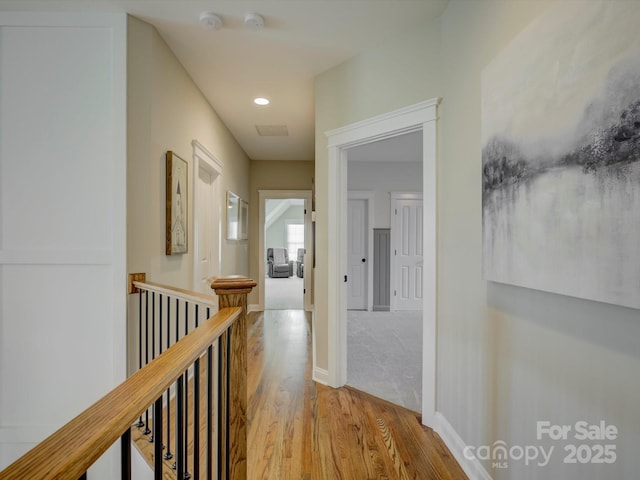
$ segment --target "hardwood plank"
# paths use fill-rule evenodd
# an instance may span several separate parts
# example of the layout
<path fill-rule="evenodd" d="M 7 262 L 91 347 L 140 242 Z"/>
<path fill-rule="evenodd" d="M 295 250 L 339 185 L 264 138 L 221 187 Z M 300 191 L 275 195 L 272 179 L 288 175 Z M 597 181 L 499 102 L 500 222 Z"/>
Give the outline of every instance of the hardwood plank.
<path fill-rule="evenodd" d="M 418 414 L 350 388 L 333 389 L 311 381 L 311 339 L 310 318 L 300 311 L 270 311 L 265 313 L 254 313 L 249 316 L 248 375 L 249 403 L 248 410 L 249 432 L 248 466 L 250 479 L 297 479 L 313 480 L 336 479 L 352 480 L 381 479 L 441 479 L 454 480 L 467 478 L 440 438 L 431 430 L 421 425 Z"/>

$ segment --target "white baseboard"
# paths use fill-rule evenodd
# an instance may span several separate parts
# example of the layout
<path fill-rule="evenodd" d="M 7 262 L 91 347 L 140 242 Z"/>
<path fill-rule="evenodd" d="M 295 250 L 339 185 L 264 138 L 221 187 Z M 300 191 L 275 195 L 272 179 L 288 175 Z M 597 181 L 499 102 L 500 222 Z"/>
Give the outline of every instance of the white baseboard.
<path fill-rule="evenodd" d="M 313 378 L 312 378 L 314 381 L 323 385 L 328 385 L 328 371 L 324 369 L 318 368 L 320 367 L 315 367 L 313 370 Z"/>
<path fill-rule="evenodd" d="M 262 311 L 259 304 L 249 304 L 247 308 L 247 313 L 257 312 L 258 311 Z"/>
<path fill-rule="evenodd" d="M 465 443 L 453 427 L 447 420 L 441 412 L 436 412 L 435 417 L 435 424 L 434 429 L 440 436 L 468 477 L 472 480 L 492 480 L 492 478 L 477 458 L 469 459 L 464 455 Z"/>

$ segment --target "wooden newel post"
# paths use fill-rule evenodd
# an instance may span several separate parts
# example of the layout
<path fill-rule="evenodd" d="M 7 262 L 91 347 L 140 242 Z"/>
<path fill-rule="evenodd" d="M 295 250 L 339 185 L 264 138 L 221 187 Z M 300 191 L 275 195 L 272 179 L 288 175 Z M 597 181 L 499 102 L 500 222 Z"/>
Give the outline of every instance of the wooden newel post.
<path fill-rule="evenodd" d="M 247 297 L 257 282 L 245 277 L 236 276 L 215 279 L 210 286 L 219 297 L 219 308 L 242 307 L 242 316 L 231 326 L 231 344 L 229 377 L 230 383 L 229 401 L 220 406 L 221 412 L 226 410 L 229 420 L 228 427 L 229 443 L 227 447 L 229 453 L 228 460 L 229 478 L 235 480 L 247 480 L 247 474 L 247 311 Z M 222 345 L 223 356 L 226 360 L 226 352 L 229 347 L 228 340 L 225 334 Z M 225 457 L 218 460 L 226 464 Z"/>

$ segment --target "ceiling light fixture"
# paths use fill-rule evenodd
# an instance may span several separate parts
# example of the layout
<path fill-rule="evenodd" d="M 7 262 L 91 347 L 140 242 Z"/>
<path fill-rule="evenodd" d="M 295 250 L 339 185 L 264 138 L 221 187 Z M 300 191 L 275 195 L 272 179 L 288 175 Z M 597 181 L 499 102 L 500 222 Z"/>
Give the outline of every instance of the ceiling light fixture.
<path fill-rule="evenodd" d="M 201 25 L 202 25 L 209 29 L 214 30 L 218 30 L 222 28 L 223 23 L 221 18 L 216 14 L 212 12 L 201 12 L 199 20 Z"/>
<path fill-rule="evenodd" d="M 250 13 L 245 16 L 244 22 L 246 27 L 253 30 L 261 30 L 264 26 L 264 21 L 263 17 L 254 13 Z"/>
<path fill-rule="evenodd" d="M 267 98 L 259 97 L 254 99 L 254 103 L 258 105 L 264 106 L 269 104 L 270 102 Z"/>

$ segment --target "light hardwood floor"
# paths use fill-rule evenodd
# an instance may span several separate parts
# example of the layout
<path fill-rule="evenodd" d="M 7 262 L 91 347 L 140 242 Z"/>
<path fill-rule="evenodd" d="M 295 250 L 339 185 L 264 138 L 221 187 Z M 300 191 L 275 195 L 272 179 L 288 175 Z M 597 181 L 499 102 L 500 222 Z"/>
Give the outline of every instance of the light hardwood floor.
<path fill-rule="evenodd" d="M 311 349 L 311 323 L 308 315 L 298 310 L 275 310 L 250 314 L 248 320 L 248 480 L 316 480 L 441 479 L 454 480 L 467 478 L 438 435 L 421 425 L 418 414 L 350 388 L 333 389 L 316 383 L 311 379 L 312 356 Z M 138 439 L 138 446 L 152 459 L 152 445 L 134 429 L 133 436 Z M 175 478 L 174 472 L 167 467 L 163 478 Z"/>
<path fill-rule="evenodd" d="M 248 378 L 249 401 L 248 416 L 249 422 L 248 479 L 311 479 L 315 480 L 336 479 L 366 480 L 371 479 L 461 479 L 467 478 L 437 434 L 421 425 L 415 413 L 349 388 L 332 389 L 311 381 L 311 331 L 309 318 L 301 311 L 268 311 L 251 315 L 249 319 Z"/>

